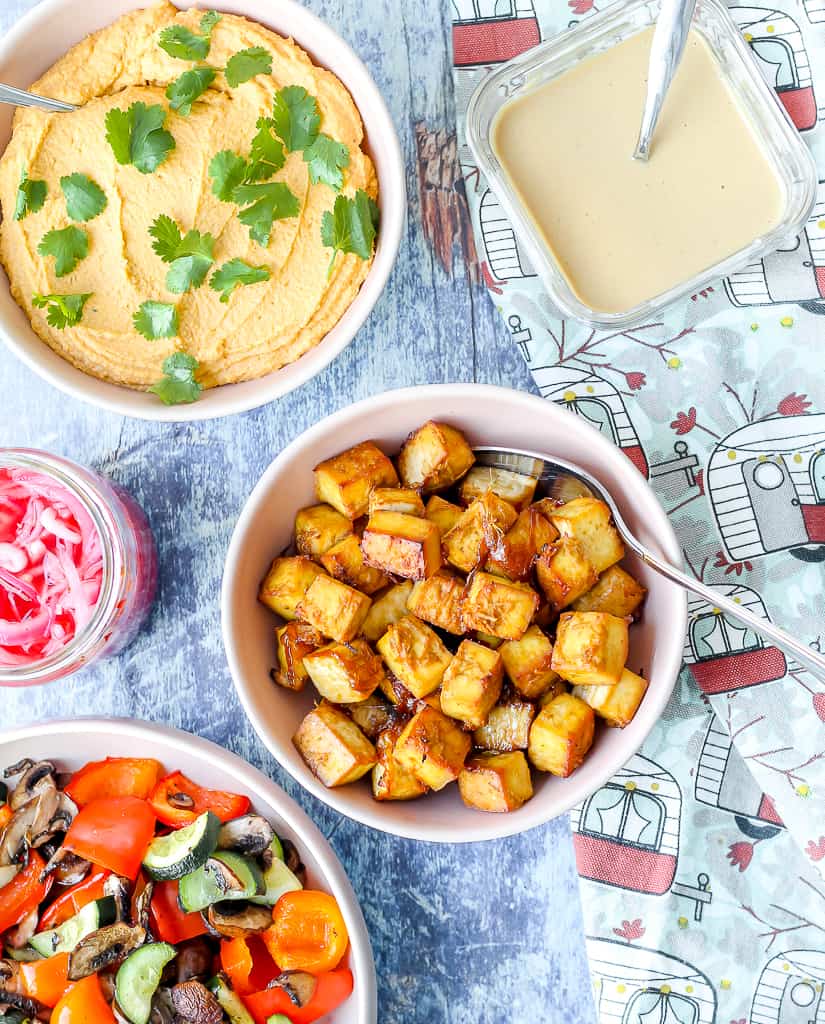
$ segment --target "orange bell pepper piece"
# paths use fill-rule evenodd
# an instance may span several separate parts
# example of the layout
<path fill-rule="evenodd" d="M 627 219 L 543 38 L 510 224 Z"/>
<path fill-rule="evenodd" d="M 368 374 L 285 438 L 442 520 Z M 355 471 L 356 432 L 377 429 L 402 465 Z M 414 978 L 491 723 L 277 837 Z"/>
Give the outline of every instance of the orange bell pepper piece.
<path fill-rule="evenodd" d="M 116 1024 L 116 1020 L 110 1007 L 104 997 L 97 975 L 93 974 L 70 986 L 54 1008 L 50 1020 L 50 1024 Z"/>
<path fill-rule="evenodd" d="M 109 757 L 104 760 L 88 763 L 72 776 L 65 788 L 66 792 L 80 808 L 96 799 L 111 797 L 131 796 L 147 799 L 156 785 L 164 769 L 159 761 L 149 758 Z"/>
<path fill-rule="evenodd" d="M 22 986 L 24 995 L 50 1008 L 55 1007 L 66 992 L 68 985 L 68 953 L 61 953 L 45 959 L 28 963 L 23 962 L 19 966 L 19 976 Z"/>
<path fill-rule="evenodd" d="M 273 909 L 273 925 L 261 934 L 272 958 L 282 970 L 300 970 L 315 974 L 333 970 L 341 961 L 346 952 L 349 940 L 345 923 L 335 898 L 327 893 L 311 890 L 300 890 L 286 893 L 280 898 Z"/>
<path fill-rule="evenodd" d="M 256 934 L 221 941 L 220 961 L 224 972 L 228 976 L 234 990 L 242 995 L 263 989 L 279 974 L 279 968 L 272 960 L 261 938 Z"/>
<path fill-rule="evenodd" d="M 8 804 L 3 804 L 0 808 L 0 830 L 2 830 L 13 815 L 13 812 Z"/>

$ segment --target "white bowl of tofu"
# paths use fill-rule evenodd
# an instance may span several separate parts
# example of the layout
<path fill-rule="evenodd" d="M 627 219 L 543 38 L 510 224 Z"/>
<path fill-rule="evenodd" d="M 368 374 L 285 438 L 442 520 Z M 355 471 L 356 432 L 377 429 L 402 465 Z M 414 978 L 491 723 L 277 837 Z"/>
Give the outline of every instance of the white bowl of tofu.
<path fill-rule="evenodd" d="M 485 446 L 532 452 L 573 462 L 594 475 L 613 496 L 639 540 L 678 565 L 682 552 L 666 516 L 643 476 L 622 452 L 581 419 L 535 396 L 483 384 L 423 386 L 387 392 L 334 413 L 297 438 L 273 461 L 242 509 L 228 552 L 222 589 L 222 628 L 228 662 L 240 700 L 256 731 L 280 764 L 311 793 L 349 818 L 401 837 L 438 842 L 480 841 L 520 833 L 563 814 L 597 790 L 637 751 L 665 708 L 680 670 L 687 615 L 685 595 L 624 550 L 602 503 L 583 498 L 560 506 L 538 496 L 532 478 L 479 466 L 472 450 Z"/>

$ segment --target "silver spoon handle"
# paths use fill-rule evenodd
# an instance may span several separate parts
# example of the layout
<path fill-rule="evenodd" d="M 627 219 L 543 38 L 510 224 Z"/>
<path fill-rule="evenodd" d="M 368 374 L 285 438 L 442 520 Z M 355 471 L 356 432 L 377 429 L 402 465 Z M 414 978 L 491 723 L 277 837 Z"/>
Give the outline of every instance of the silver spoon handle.
<path fill-rule="evenodd" d="M 788 652 L 802 665 L 821 679 L 825 681 L 825 658 L 769 621 L 756 616 L 739 604 L 660 558 L 635 539 L 622 520 L 614 515 L 614 519 L 628 546 L 648 565 L 662 575 L 705 600 L 711 607 L 715 607 L 735 618 Z"/>
<path fill-rule="evenodd" d="M 58 100 L 37 95 L 8 85 L 0 84 L 0 102 L 25 107 L 32 107 L 55 112 L 67 112 L 77 109 L 74 105 Z"/>
<path fill-rule="evenodd" d="M 682 56 L 693 16 L 696 0 L 662 0 L 651 47 L 645 104 L 640 132 L 633 158 L 647 161 L 651 142 L 666 95 Z"/>

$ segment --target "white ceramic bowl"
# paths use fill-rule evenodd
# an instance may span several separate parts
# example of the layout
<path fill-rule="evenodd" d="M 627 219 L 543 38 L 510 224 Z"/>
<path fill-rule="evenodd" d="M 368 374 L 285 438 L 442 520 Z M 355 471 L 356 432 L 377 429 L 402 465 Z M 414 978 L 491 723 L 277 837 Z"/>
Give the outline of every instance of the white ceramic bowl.
<path fill-rule="evenodd" d="M 268 676 L 274 658 L 273 615 L 256 600 L 259 583 L 273 558 L 291 542 L 295 511 L 314 501 L 312 469 L 318 462 L 362 440 L 373 438 L 389 453 L 396 453 L 407 434 L 429 419 L 441 419 L 461 429 L 472 443 L 530 450 L 564 458 L 592 472 L 609 489 L 638 538 L 677 564 L 681 558 L 679 545 L 663 510 L 644 479 L 622 452 L 579 418 L 540 398 L 484 384 L 428 385 L 390 392 L 359 402 L 327 418 L 296 439 L 274 461 L 251 494 L 239 518 L 227 556 L 222 595 L 223 636 L 230 667 L 240 699 L 255 729 L 280 763 L 308 790 L 341 813 L 378 829 L 415 839 L 450 842 L 476 841 L 518 833 L 556 817 L 589 796 L 637 751 L 668 701 L 680 667 L 687 617 L 685 594 L 632 558 L 626 560 L 630 570 L 642 580 L 649 592 L 641 623 L 632 628 L 629 664 L 652 682 L 634 721 L 624 730 L 599 729 L 594 746 L 582 767 L 565 781 L 534 771 L 535 796 L 519 810 L 502 816 L 465 808 L 455 786 L 408 803 L 376 803 L 365 782 L 327 790 L 306 767 L 290 739 L 313 701 L 311 686 L 300 696 L 277 687 Z"/>
<path fill-rule="evenodd" d="M 204 786 L 239 792 L 250 797 L 254 809 L 271 820 L 278 834 L 294 842 L 307 869 L 308 884 L 335 895 L 344 917 L 350 938 L 348 964 L 354 975 L 354 992 L 335 1013 L 323 1019 L 331 1024 L 377 1024 L 377 996 L 374 963 L 367 929 L 354 891 L 342 867 L 325 838 L 311 820 L 280 788 L 237 756 L 204 739 L 164 726 L 120 718 L 78 718 L 41 723 L 0 733 L 0 770 L 26 757 L 53 760 L 59 768 L 76 769 L 93 757 L 134 756 L 157 758 L 169 771 L 179 770 Z"/>
<path fill-rule="evenodd" d="M 377 167 L 381 224 L 374 263 L 359 292 L 345 314 L 320 343 L 294 363 L 256 380 L 210 389 L 194 404 L 165 407 L 155 396 L 107 383 L 80 371 L 52 351 L 33 331 L 27 317 L 11 296 L 5 274 L 0 269 L 0 335 L 11 350 L 36 373 L 63 392 L 115 413 L 156 421 L 187 421 L 211 419 L 253 409 L 280 397 L 308 381 L 336 357 L 356 335 L 384 289 L 398 251 L 406 209 L 405 169 L 396 132 L 382 97 L 364 64 L 335 32 L 311 12 L 292 0 L 216 0 L 216 9 L 245 16 L 295 39 L 319 64 L 333 71 L 350 90 L 365 125 L 366 147 Z M 0 42 L 0 81 L 25 89 L 73 45 L 130 10 L 149 5 L 152 0 L 44 0 L 18 21 Z M 5 147 L 11 132 L 13 107 L 0 104 L 0 153 Z M 174 0 L 181 9 L 192 5 L 184 0 Z"/>

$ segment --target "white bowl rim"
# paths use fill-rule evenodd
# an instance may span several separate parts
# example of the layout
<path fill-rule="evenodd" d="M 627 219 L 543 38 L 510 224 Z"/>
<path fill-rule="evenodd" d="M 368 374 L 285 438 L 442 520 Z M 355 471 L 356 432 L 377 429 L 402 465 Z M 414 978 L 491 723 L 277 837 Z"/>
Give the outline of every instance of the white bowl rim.
<path fill-rule="evenodd" d="M 363 914 L 349 878 L 326 838 L 304 810 L 275 783 L 238 755 L 203 737 L 163 724 L 114 716 L 81 716 L 68 719 L 53 719 L 0 731 L 0 753 L 6 743 L 39 740 L 52 735 L 76 734 L 80 738 L 89 734 L 122 737 L 126 740 L 159 740 L 169 745 L 171 758 L 175 747 L 182 746 L 204 759 L 216 763 L 236 780 L 242 792 L 252 797 L 258 793 L 275 808 L 277 814 L 299 838 L 299 845 L 311 850 L 321 866 L 324 882 L 338 901 L 344 914 L 350 938 L 350 955 L 353 973 L 357 980 L 353 993 L 358 1024 L 377 1024 L 377 981 L 370 940 Z"/>
<path fill-rule="evenodd" d="M 384 805 L 377 803 L 368 813 L 350 805 L 345 796 L 347 787 L 328 789 L 307 769 L 299 774 L 280 758 L 278 745 L 270 740 L 265 726 L 256 713 L 244 679 L 239 653 L 233 638 L 233 613 L 231 597 L 235 566 L 240 557 L 246 532 L 280 471 L 303 447 L 311 445 L 316 439 L 335 432 L 337 426 L 368 410 L 373 417 L 379 416 L 384 408 L 404 401 L 408 397 L 422 398 L 439 396 L 446 404 L 462 394 L 475 393 L 481 401 L 495 401 L 497 397 L 523 405 L 525 414 L 570 415 L 550 401 L 529 393 L 489 384 L 459 383 L 420 385 L 386 391 L 347 406 L 326 417 L 299 435 L 277 455 L 251 492 L 240 513 L 226 556 L 221 595 L 222 637 L 228 663 L 238 697 L 256 733 L 282 767 L 309 792 L 346 817 L 383 832 L 418 841 L 454 843 L 467 843 L 499 839 L 528 831 L 561 816 L 607 782 L 623 766 L 620 762 L 600 773 L 586 792 L 577 794 L 572 786 L 548 815 L 539 800 L 530 801 L 521 808 L 519 821 L 514 815 L 477 813 L 478 823 L 468 826 L 462 822 L 461 830 L 442 825 L 402 825 L 381 814 Z M 649 484 L 622 453 L 596 429 L 578 420 L 578 425 L 591 434 L 591 444 L 608 459 L 636 474 L 652 500 L 648 512 L 655 521 L 651 531 L 659 539 L 659 553 L 677 565 L 682 565 L 682 549 L 671 524 Z M 640 748 L 659 719 L 673 692 L 682 664 L 682 644 L 673 645 L 672 654 L 662 673 L 673 681 L 650 690 L 645 699 L 653 713 L 648 728 L 639 734 L 638 743 L 627 755 L 628 760 Z M 685 592 L 678 621 L 671 623 L 675 633 L 683 639 L 687 629 L 687 596 Z"/>
<path fill-rule="evenodd" d="M 261 378 L 208 390 L 197 402 L 169 407 L 145 393 L 100 380 L 63 361 L 50 365 L 49 355 L 56 355 L 38 338 L 45 351 L 20 342 L 0 319 L 0 337 L 11 352 L 42 379 L 65 394 L 109 412 L 153 422 L 187 422 L 206 421 L 258 409 L 299 388 L 321 372 L 353 341 L 384 291 L 400 247 L 407 207 L 406 173 L 399 138 L 383 96 L 365 64 L 344 39 L 323 20 L 295 0 L 278 0 L 278 17 L 300 26 L 293 38 L 312 55 L 319 41 L 336 55 L 335 67 L 329 69 L 343 77 L 337 69 L 341 64 L 348 68 L 349 88 L 360 111 L 360 98 L 368 94 L 374 111 L 374 128 L 366 137 L 374 152 L 379 142 L 388 171 L 379 177 L 380 228 L 374 261 L 358 293 L 341 318 L 317 345 L 291 364 Z M 0 40 L 0 67 L 22 40 L 35 33 L 43 23 L 66 17 L 75 0 L 43 0 L 21 16 Z M 188 9 L 200 0 L 172 0 L 179 8 Z M 136 0 L 135 8 L 146 5 L 152 0 Z M 290 369 L 290 378 L 284 382 L 282 371 Z M 359 84 L 353 89 L 353 78 Z"/>

